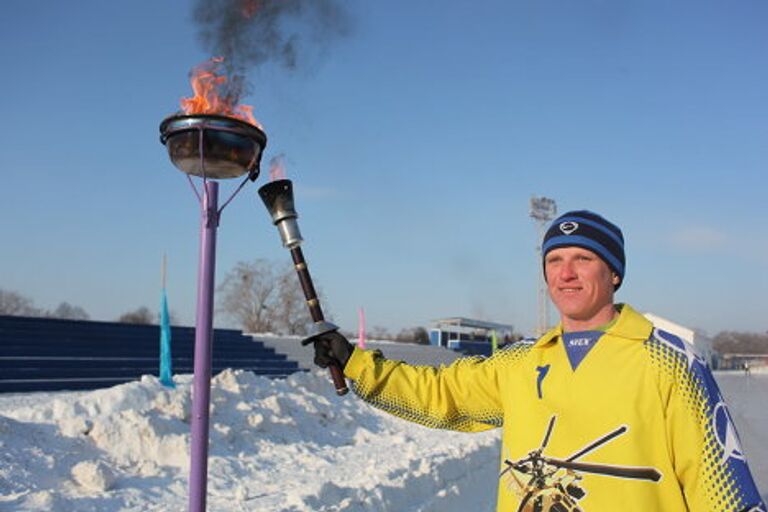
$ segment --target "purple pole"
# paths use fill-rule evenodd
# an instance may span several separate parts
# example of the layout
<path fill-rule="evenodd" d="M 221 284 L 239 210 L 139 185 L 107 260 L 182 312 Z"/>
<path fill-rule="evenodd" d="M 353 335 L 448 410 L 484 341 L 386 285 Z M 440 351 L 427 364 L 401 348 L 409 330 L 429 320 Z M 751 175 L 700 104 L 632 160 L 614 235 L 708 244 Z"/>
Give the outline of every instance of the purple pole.
<path fill-rule="evenodd" d="M 191 439 L 191 455 L 189 489 L 189 512 L 206 512 L 206 501 L 209 429 L 210 388 L 213 326 L 213 302 L 215 263 L 216 233 L 218 225 L 218 183 L 214 181 L 206 181 L 202 202 L 202 210 L 196 322 Z"/>

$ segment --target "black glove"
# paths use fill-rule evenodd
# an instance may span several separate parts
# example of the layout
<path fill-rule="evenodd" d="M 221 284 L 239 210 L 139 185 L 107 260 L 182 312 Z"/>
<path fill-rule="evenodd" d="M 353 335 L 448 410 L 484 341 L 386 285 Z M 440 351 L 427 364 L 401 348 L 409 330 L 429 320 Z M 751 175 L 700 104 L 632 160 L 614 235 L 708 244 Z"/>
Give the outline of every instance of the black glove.
<path fill-rule="evenodd" d="M 315 354 L 314 360 L 315 364 L 322 368 L 326 368 L 331 365 L 334 364 L 343 370 L 355 347 L 342 335 L 337 331 L 332 331 L 308 338 L 302 341 L 302 345 L 314 344 Z"/>

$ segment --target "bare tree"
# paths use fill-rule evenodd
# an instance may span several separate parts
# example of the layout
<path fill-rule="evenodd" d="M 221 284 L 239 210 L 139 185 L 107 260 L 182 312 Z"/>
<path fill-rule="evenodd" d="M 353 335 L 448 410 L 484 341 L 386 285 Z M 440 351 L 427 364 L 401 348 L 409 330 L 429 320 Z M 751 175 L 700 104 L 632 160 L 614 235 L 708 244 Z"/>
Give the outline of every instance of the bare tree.
<path fill-rule="evenodd" d="M 727 331 L 722 331 L 716 335 L 713 341 L 713 348 L 718 352 L 722 354 L 727 353 L 759 353 L 763 354 L 768 353 L 768 333 L 758 333 Z"/>
<path fill-rule="evenodd" d="M 81 307 L 73 305 L 67 302 L 62 302 L 53 310 L 44 310 L 35 306 L 32 299 L 17 292 L 0 289 L 0 314 L 6 315 L 17 316 L 45 317 L 54 318 L 82 320 L 87 320 L 90 318 L 87 312 Z"/>
<path fill-rule="evenodd" d="M 271 297 L 275 292 L 277 278 L 275 267 L 265 260 L 260 259 L 252 262 L 238 262 L 235 266 L 225 277 L 218 289 L 220 299 L 218 309 L 223 313 L 239 323 L 242 329 L 249 332 L 271 332 L 274 327 L 269 310 Z"/>
<path fill-rule="evenodd" d="M 276 322 L 283 331 L 288 334 L 307 334 L 308 328 L 311 321 L 297 275 L 295 271 L 292 267 L 288 266 L 278 277 L 275 317 Z"/>
<path fill-rule="evenodd" d="M 118 322 L 124 323 L 149 325 L 154 323 L 155 315 L 147 307 L 143 306 L 135 310 L 124 313 L 118 318 Z"/>
<path fill-rule="evenodd" d="M 368 338 L 375 340 L 389 340 L 394 339 L 392 335 L 385 327 L 379 326 L 373 326 L 367 335 Z"/>
<path fill-rule="evenodd" d="M 429 344 L 429 333 L 422 327 L 415 327 L 408 329 L 402 329 L 395 338 L 395 341 L 408 343 L 423 344 Z"/>
<path fill-rule="evenodd" d="M 77 320 L 88 320 L 91 318 L 88 314 L 82 307 L 73 305 L 65 301 L 60 303 L 55 310 L 46 312 L 45 316 L 55 318 Z"/>
<path fill-rule="evenodd" d="M 228 272 L 218 288 L 219 303 L 217 309 L 235 321 L 246 332 L 272 332 L 286 334 L 307 334 L 307 329 L 311 322 L 305 305 L 305 301 L 294 269 L 289 265 L 280 264 L 263 259 L 258 259 L 251 262 L 238 262 L 232 270 Z"/>
<path fill-rule="evenodd" d="M 14 316 L 40 316 L 41 310 L 35 307 L 31 299 L 17 292 L 8 290 L 0 289 L 0 314 Z"/>

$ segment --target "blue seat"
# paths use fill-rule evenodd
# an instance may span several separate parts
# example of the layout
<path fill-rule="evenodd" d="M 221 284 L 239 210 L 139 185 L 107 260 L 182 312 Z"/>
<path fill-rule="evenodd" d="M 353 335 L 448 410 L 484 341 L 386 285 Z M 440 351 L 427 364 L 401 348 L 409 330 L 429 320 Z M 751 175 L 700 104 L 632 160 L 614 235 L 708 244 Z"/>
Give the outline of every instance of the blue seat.
<path fill-rule="evenodd" d="M 97 389 L 135 380 L 146 374 L 159 374 L 159 326 L 26 317 L 0 316 L 0 392 L 17 392 Z M 214 374 L 228 368 L 242 369 L 270 377 L 284 377 L 301 370 L 295 361 L 290 361 L 262 343 L 231 329 L 215 329 L 213 335 L 212 370 Z M 172 327 L 172 368 L 175 373 L 193 373 L 195 329 L 191 327 Z"/>

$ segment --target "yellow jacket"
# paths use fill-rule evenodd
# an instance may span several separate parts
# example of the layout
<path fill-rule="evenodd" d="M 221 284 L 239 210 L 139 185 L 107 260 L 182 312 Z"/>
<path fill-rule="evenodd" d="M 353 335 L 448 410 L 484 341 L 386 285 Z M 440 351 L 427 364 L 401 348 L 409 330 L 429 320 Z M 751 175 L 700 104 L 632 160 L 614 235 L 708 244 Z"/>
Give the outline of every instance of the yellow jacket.
<path fill-rule="evenodd" d="M 497 511 L 614 511 L 718 511 L 766 510 L 753 481 L 721 395 L 708 368 L 681 339 L 653 328 L 650 322 L 625 304 L 617 321 L 601 336 L 574 371 L 563 346 L 561 325 L 532 343 L 516 343 L 487 358 L 461 358 L 448 367 L 413 366 L 383 358 L 379 352 L 356 349 L 345 367 L 345 375 L 354 381 L 354 391 L 369 403 L 402 418 L 433 428 L 475 432 L 503 426 Z"/>

